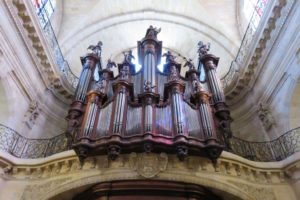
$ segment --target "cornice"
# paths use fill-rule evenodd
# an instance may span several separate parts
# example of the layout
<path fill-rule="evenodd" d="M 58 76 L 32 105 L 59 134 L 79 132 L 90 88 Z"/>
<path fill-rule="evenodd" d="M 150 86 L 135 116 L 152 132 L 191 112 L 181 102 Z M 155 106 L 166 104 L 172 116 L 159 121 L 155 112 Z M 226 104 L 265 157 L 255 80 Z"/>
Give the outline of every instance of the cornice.
<path fill-rule="evenodd" d="M 53 58 L 55 56 L 51 54 L 48 48 L 47 42 L 44 38 L 43 34 L 40 29 L 38 22 L 33 20 L 35 19 L 32 16 L 32 12 L 35 12 L 29 10 L 29 1 L 17 0 L 10 1 L 6 0 L 5 4 L 10 13 L 13 20 L 27 48 L 27 49 L 36 65 L 35 65 L 37 70 L 40 74 L 44 83 L 49 90 L 60 100 L 65 103 L 69 103 L 72 97 L 73 93 L 72 86 L 66 87 L 64 82 L 63 84 L 60 75 Z"/>
<path fill-rule="evenodd" d="M 241 63 L 247 67 L 238 66 L 242 68 L 235 71 L 231 81 L 225 89 L 226 100 L 227 100 L 229 105 L 232 105 L 239 101 L 249 93 L 252 89 L 256 80 L 260 74 L 258 72 L 262 70 L 263 64 L 267 58 L 272 48 L 271 48 L 278 39 L 278 37 L 286 20 L 295 1 L 293 0 L 278 0 L 276 5 L 275 3 L 271 11 L 272 12 L 271 16 L 265 16 L 267 17 L 265 25 L 262 22 L 261 26 L 265 26 L 264 27 L 261 32 L 257 33 L 255 38 L 253 40 L 257 41 L 257 44 L 253 46 L 253 50 L 251 52 L 251 48 L 244 53 L 250 55 Z M 260 28 L 258 26 L 258 31 Z"/>
<path fill-rule="evenodd" d="M 276 162 L 257 162 L 248 160 L 228 152 L 223 152 L 215 164 L 208 159 L 194 156 L 190 156 L 184 161 L 179 161 L 176 155 L 172 155 L 164 154 L 168 161 L 168 167 L 176 166 L 188 171 L 190 170 L 205 173 L 213 173 L 224 176 L 237 177 L 253 183 L 263 183 L 278 184 L 286 182 L 289 178 L 285 176 L 286 173 L 290 174 L 294 169 L 299 170 L 300 156 L 299 152 L 288 158 L 282 161 Z M 73 150 L 69 150 L 43 159 L 20 159 L 10 155 L 0 150 L 0 168 L 2 171 L 1 177 L 8 179 L 18 179 L 22 180 L 31 179 L 43 179 L 50 176 L 74 173 L 80 173 L 87 170 L 106 168 L 114 168 L 117 166 L 121 169 L 129 163 L 131 158 L 139 158 L 139 156 L 143 156 L 143 153 L 122 154 L 116 161 L 111 161 L 105 156 L 99 156 L 88 158 L 82 166 L 81 166 L 77 156 Z M 155 154 L 149 153 L 153 156 L 161 156 L 161 154 Z"/>
<path fill-rule="evenodd" d="M 215 164 L 208 159 L 195 156 L 189 156 L 184 161 L 180 161 L 175 155 L 147 153 L 139 153 L 123 154 L 114 161 L 109 160 L 106 155 L 87 158 L 82 166 L 73 150 L 64 152 L 42 159 L 19 159 L 0 151 L 0 177 L 7 182 L 12 181 L 16 182 L 21 181 L 25 186 L 21 199 L 48 199 L 64 192 L 84 186 L 92 185 L 98 183 L 119 180 L 136 180 L 147 179 L 171 181 L 177 181 L 198 184 L 211 188 L 218 189 L 222 191 L 226 191 L 230 194 L 236 195 L 243 199 L 275 199 L 275 188 L 282 187 L 286 188 L 290 186 L 290 180 L 293 180 L 293 174 L 299 171 L 300 152 L 282 161 L 278 162 L 259 163 L 247 160 L 236 155 L 224 151 L 221 156 Z"/>

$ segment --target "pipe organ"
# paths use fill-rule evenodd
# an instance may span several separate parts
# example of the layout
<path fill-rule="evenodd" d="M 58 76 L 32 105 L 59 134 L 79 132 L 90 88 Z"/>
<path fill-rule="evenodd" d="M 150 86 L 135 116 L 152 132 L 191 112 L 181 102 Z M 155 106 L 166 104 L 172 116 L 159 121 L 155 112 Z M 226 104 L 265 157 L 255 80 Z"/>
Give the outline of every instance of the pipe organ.
<path fill-rule="evenodd" d="M 150 26 L 142 40 L 138 42 L 138 56 L 139 62 L 142 66 L 141 70 L 136 71 L 135 66 L 132 62 L 133 56 L 131 51 L 124 52 L 124 62 L 117 64 L 110 60 L 105 69 L 98 69 L 100 79 L 96 81 L 93 77 L 96 66 L 101 66 L 101 46 L 81 59 L 83 67 L 77 89 L 67 117 L 68 123 L 67 136 L 71 140 L 73 148 L 79 157 L 81 161 L 90 156 L 107 154 L 110 159 L 116 159 L 120 153 L 141 152 L 157 152 L 176 153 L 179 159 L 183 160 L 189 155 L 197 155 L 216 160 L 224 149 L 229 147 L 228 140 L 231 136 L 230 125 L 231 120 L 229 111 L 226 105 L 222 88 L 216 72 L 219 58 L 207 52 L 203 46 L 199 47 L 199 63 L 204 67 L 205 81 L 199 81 L 200 70 L 195 68 L 191 59 L 187 60 L 184 66 L 190 67 L 184 77 L 180 76 L 181 64 L 176 62 L 176 57 L 169 51 L 162 56 L 162 42 L 156 37 L 161 30 Z M 162 57 L 166 57 L 166 63 L 162 72 L 157 69 Z M 118 67 L 119 75 L 114 77 L 111 67 Z"/>

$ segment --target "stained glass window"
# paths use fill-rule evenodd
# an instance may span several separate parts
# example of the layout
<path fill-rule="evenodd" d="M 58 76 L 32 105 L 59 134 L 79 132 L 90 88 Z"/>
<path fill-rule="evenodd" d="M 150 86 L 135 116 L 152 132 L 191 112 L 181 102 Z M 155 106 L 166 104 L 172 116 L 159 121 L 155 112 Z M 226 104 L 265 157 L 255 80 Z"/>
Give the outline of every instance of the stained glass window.
<path fill-rule="evenodd" d="M 49 21 L 54 11 L 56 5 L 56 1 L 54 0 L 32 0 L 33 4 L 36 9 L 36 11 L 39 17 L 40 22 L 43 28 L 44 28 Z"/>
<path fill-rule="evenodd" d="M 245 0 L 244 3 L 244 9 L 245 17 L 250 21 L 250 25 L 252 29 L 256 30 L 257 27 L 262 16 L 267 3 L 268 3 L 268 0 Z"/>

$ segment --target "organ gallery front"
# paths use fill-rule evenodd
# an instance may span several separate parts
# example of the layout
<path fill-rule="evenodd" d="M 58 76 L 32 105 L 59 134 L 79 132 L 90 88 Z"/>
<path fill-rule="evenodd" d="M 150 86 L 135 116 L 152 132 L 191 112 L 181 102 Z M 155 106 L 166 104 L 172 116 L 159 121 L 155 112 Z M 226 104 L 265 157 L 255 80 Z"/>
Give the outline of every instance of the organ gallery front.
<path fill-rule="evenodd" d="M 162 41 L 157 40 L 160 29 L 150 26 L 147 30 L 144 38 L 138 42 L 138 60 L 142 68 L 137 72 L 133 59 L 132 51 L 124 52 L 123 62 L 117 63 L 109 59 L 104 67 L 101 61 L 102 43 L 100 42 L 96 45 L 91 45 L 89 48 L 92 52 L 81 58 L 82 70 L 76 92 L 67 117 L 68 123 L 67 135 L 72 146 L 82 163 L 86 157 L 101 155 L 107 155 L 109 159 L 114 160 L 121 154 L 126 154 L 134 152 L 141 153 L 157 153 L 176 154 L 181 162 L 190 155 L 205 157 L 215 161 L 224 149 L 230 148 L 227 142 L 231 135 L 230 128 L 230 114 L 226 105 L 222 87 L 216 71 L 218 64 L 219 58 L 209 53 L 209 45 L 199 42 L 198 56 L 199 60 L 197 67 L 191 59 L 185 59 L 185 63 L 178 63 L 174 52 L 168 51 L 162 55 Z M 163 58 L 165 62 L 162 72 L 157 68 Z M 180 75 L 183 67 L 189 67 L 184 77 Z M 112 68 L 117 67 L 119 73 L 115 77 Z M 97 72 L 100 78 L 96 80 L 94 76 Z M 200 80 L 200 76 L 205 77 Z"/>

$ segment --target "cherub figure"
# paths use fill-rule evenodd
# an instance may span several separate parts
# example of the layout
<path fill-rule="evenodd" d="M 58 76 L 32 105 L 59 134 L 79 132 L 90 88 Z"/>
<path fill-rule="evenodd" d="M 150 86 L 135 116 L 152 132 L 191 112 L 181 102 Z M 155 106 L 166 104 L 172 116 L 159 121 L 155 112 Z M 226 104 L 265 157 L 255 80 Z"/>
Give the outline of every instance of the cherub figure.
<path fill-rule="evenodd" d="M 194 86 L 193 89 L 195 93 L 197 93 L 203 91 L 202 87 L 199 81 L 195 81 L 193 82 Z"/>
<path fill-rule="evenodd" d="M 144 90 L 148 92 L 151 92 L 152 90 L 153 89 L 157 86 L 152 86 L 152 85 L 151 81 L 145 81 L 144 86 Z"/>
<path fill-rule="evenodd" d="M 88 49 L 92 50 L 94 54 L 95 54 L 100 58 L 101 57 L 102 47 L 103 43 L 100 41 L 96 44 L 98 45 L 91 45 L 86 49 Z"/>
<path fill-rule="evenodd" d="M 103 92 L 105 88 L 103 81 L 103 79 L 100 79 L 100 80 L 96 82 L 95 86 L 95 90 L 101 93 L 103 93 Z"/>

